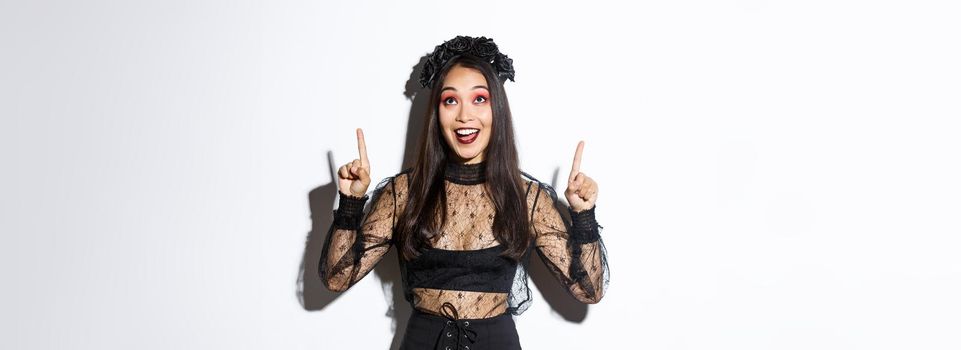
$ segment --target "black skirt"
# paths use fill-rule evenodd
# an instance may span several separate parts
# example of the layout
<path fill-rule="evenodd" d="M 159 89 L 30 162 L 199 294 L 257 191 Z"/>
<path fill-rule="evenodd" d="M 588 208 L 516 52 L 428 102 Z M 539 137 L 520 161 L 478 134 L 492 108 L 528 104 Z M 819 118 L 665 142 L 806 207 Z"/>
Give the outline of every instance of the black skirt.
<path fill-rule="evenodd" d="M 477 319 L 458 319 L 455 312 L 453 316 L 445 311 L 445 316 L 434 315 L 415 309 L 411 315 L 400 350 L 517 350 L 521 349 L 515 323 L 511 314 L 505 313 L 491 318 Z"/>

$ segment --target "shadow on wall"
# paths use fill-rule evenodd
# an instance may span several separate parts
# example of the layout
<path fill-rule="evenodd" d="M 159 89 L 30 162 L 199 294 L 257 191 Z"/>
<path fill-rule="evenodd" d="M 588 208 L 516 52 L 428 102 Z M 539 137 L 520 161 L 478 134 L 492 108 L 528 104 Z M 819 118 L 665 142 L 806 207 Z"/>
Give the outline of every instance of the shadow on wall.
<path fill-rule="evenodd" d="M 311 311 L 324 309 L 342 294 L 329 291 L 319 279 L 318 265 L 327 233 L 333 221 L 333 207 L 337 197 L 336 170 L 338 166 L 334 159 L 332 152 L 328 151 L 327 155 L 332 182 L 311 190 L 308 195 L 312 223 L 299 270 L 297 284 L 297 296 L 302 306 L 307 310 Z M 393 338 L 390 349 L 397 349 L 402 342 L 409 318 L 413 310 L 405 298 L 400 270 L 397 249 L 391 249 L 373 270 L 382 284 L 382 288 L 390 306 L 384 315 L 393 318 Z M 390 173 L 395 174 L 406 168 L 412 167 L 417 157 L 417 149 L 429 106 L 429 90 L 421 87 L 419 81 L 421 68 L 429 56 L 425 55 L 413 69 L 405 87 L 404 94 L 411 102 L 402 167 Z M 529 270 L 531 280 L 553 311 L 568 321 L 579 323 L 585 319 L 588 306 L 577 301 L 560 285 L 540 259 L 531 259 Z M 559 167 L 554 170 L 551 185 L 556 188 Z"/>

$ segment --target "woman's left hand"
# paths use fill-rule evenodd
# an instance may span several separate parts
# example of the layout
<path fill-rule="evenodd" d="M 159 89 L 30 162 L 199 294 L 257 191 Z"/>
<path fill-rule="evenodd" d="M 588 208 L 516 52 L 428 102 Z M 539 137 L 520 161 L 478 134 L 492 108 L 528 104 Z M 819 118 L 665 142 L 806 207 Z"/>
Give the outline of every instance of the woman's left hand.
<path fill-rule="evenodd" d="M 579 212 L 593 208 L 597 198 L 598 187 L 596 182 L 585 174 L 580 171 L 581 158 L 585 141 L 580 141 L 577 147 L 565 195 L 571 207 L 575 212 Z"/>

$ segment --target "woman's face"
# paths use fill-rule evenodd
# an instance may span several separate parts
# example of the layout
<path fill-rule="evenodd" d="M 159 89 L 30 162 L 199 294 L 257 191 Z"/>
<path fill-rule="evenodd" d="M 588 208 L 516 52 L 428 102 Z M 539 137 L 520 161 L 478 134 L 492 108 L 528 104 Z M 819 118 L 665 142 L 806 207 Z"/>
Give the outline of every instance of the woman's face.
<path fill-rule="evenodd" d="M 490 94 L 485 77 L 477 69 L 455 66 L 448 73 L 443 82 L 438 111 L 442 134 L 453 152 L 452 157 L 464 163 L 471 164 L 479 163 L 485 159 L 485 151 L 489 143 L 492 127 L 492 110 L 490 100 Z"/>

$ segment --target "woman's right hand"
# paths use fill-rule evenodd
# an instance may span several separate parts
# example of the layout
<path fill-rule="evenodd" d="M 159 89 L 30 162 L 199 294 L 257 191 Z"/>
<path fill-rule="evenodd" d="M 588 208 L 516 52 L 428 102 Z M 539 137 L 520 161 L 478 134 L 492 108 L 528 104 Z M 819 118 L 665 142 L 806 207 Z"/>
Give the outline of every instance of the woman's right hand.
<path fill-rule="evenodd" d="M 341 193 L 357 197 L 362 197 L 365 195 L 370 183 L 370 168 L 366 152 L 366 147 L 362 129 L 356 129 L 359 154 L 360 158 L 352 161 L 340 167 L 338 171 L 339 182 L 339 189 Z"/>

